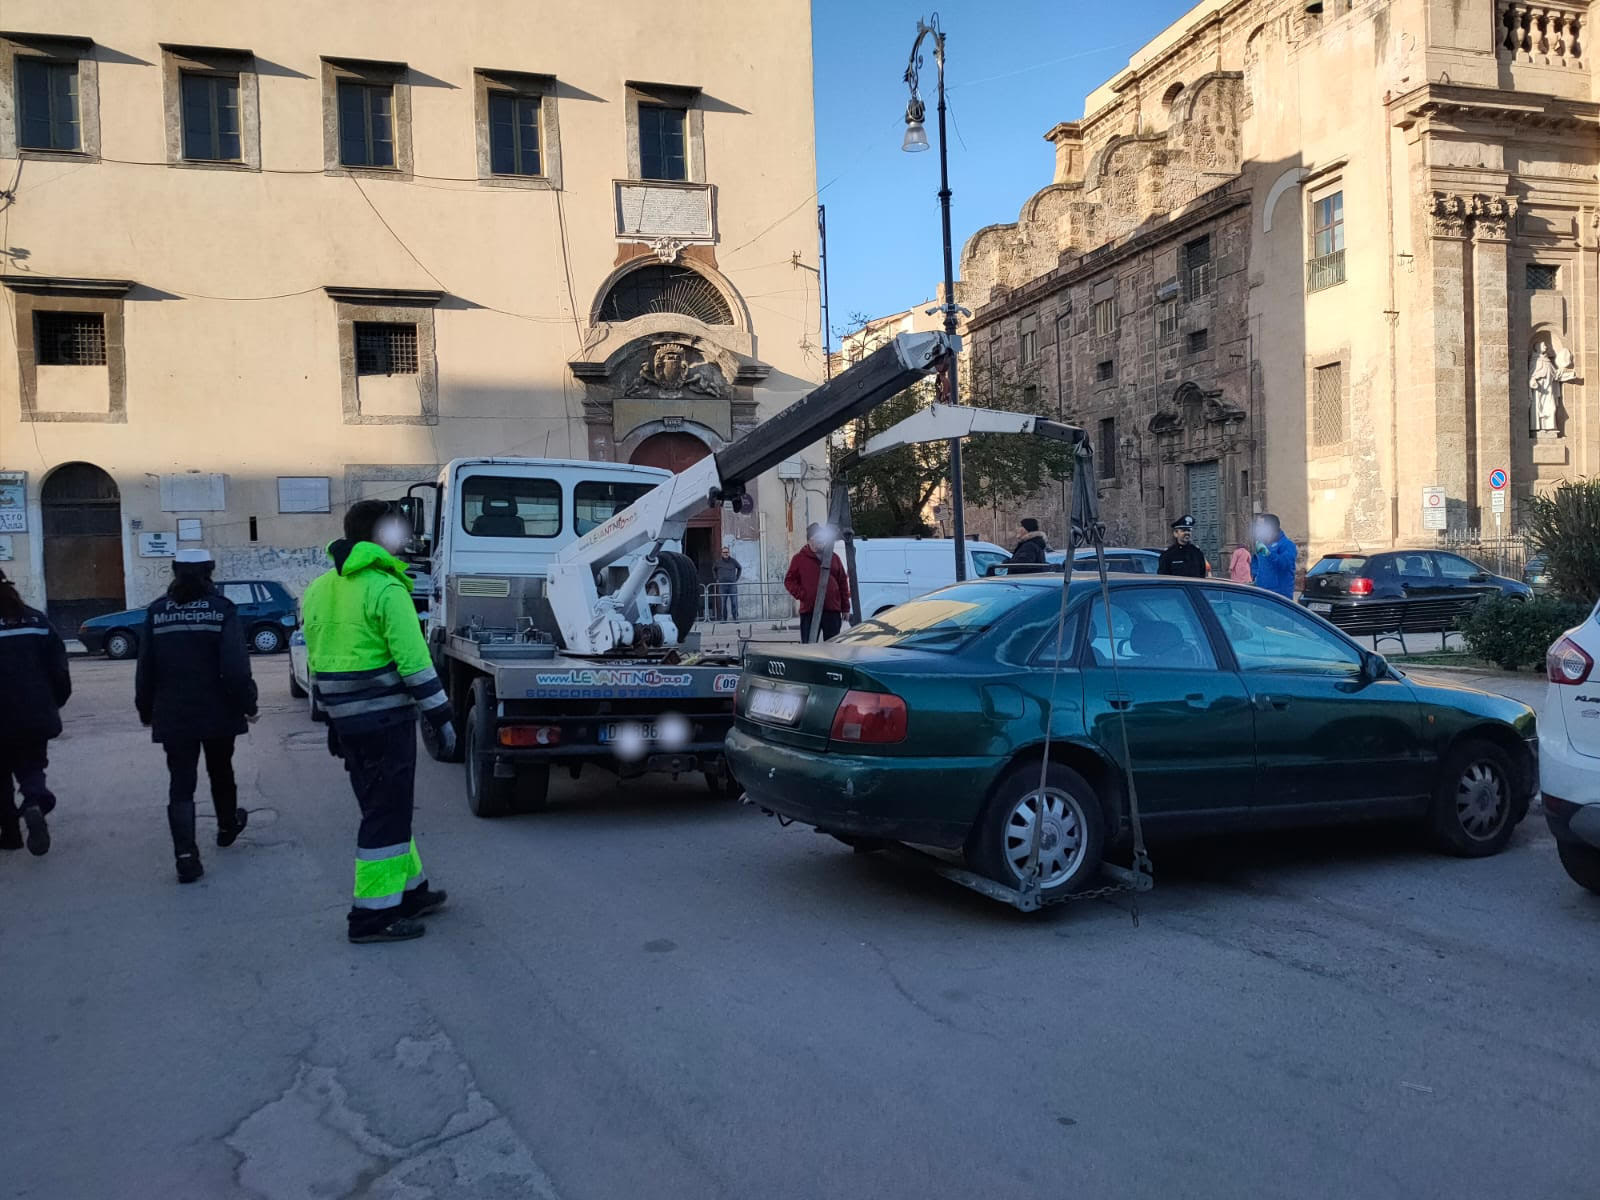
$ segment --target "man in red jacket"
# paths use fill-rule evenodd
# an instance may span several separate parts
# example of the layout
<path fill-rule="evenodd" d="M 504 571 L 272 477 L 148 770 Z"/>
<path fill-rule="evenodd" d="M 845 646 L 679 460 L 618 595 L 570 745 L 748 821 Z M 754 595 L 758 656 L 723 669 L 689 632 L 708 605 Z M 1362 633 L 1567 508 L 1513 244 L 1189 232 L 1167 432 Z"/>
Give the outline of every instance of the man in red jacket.
<path fill-rule="evenodd" d="M 799 603 L 802 642 L 810 641 L 821 566 L 821 552 L 827 545 L 820 524 L 812 523 L 807 530 L 807 544 L 791 558 L 784 582 L 787 591 Z M 821 640 L 827 640 L 839 634 L 843 612 L 849 607 L 850 593 L 848 577 L 840 556 L 836 551 L 831 557 L 828 582 L 824 599 L 820 632 Z"/>

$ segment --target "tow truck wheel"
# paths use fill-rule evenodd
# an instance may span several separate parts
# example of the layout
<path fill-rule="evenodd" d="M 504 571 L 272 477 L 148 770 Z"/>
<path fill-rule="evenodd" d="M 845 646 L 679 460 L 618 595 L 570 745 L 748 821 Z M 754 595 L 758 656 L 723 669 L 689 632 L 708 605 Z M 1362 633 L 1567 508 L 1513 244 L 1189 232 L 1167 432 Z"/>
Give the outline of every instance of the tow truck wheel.
<path fill-rule="evenodd" d="M 681 640 L 692 626 L 698 613 L 700 586 L 698 572 L 693 560 L 682 554 L 663 550 L 658 555 L 658 566 L 647 581 L 646 587 L 653 594 L 660 595 L 667 603 L 667 609 Z"/>
<path fill-rule="evenodd" d="M 487 679 L 479 678 L 473 681 L 470 706 L 466 720 L 464 737 L 465 747 L 467 796 L 470 812 L 481 818 L 499 818 L 513 811 L 515 779 L 496 777 L 494 771 L 493 697 Z"/>

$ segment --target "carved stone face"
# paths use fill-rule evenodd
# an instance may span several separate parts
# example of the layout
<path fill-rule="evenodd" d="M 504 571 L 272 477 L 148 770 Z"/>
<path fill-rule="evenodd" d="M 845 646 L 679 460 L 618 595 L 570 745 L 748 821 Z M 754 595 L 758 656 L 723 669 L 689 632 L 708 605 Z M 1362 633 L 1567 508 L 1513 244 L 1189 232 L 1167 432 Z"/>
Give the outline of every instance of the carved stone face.
<path fill-rule="evenodd" d="M 657 384 L 664 388 L 672 388 L 681 387 L 687 376 L 689 366 L 684 346 L 674 343 L 665 343 L 655 347 L 652 360 L 652 373 Z"/>

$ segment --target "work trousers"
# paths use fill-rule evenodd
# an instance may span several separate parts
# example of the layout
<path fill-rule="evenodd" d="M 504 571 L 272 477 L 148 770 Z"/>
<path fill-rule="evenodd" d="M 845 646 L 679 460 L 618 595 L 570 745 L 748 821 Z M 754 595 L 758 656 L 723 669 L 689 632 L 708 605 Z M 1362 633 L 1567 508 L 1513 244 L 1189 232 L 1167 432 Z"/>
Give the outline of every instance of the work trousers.
<path fill-rule="evenodd" d="M 820 631 L 820 641 L 830 640 L 838 635 L 841 628 L 842 615 L 839 611 L 823 610 Z M 801 642 L 811 641 L 811 630 L 814 613 L 801 613 Z"/>
<path fill-rule="evenodd" d="M 236 737 L 229 736 L 208 739 L 170 740 L 163 743 L 169 771 L 169 793 L 168 816 L 175 857 L 197 854 L 194 799 L 198 781 L 198 764 L 203 754 L 219 830 L 233 829 L 237 822 L 237 789 L 232 760 Z"/>
<path fill-rule="evenodd" d="M 337 739 L 361 813 L 356 852 L 353 905 L 348 916 L 349 931 L 354 937 L 377 931 L 410 911 L 410 904 L 428 886 L 412 834 L 416 748 L 415 721 L 410 719 L 359 733 L 337 729 Z"/>
<path fill-rule="evenodd" d="M 21 806 L 36 805 L 46 814 L 54 808 L 55 798 L 46 785 L 47 740 L 42 738 L 6 739 L 0 736 L 0 831 L 15 833 L 20 829 L 16 792 L 20 792 Z"/>

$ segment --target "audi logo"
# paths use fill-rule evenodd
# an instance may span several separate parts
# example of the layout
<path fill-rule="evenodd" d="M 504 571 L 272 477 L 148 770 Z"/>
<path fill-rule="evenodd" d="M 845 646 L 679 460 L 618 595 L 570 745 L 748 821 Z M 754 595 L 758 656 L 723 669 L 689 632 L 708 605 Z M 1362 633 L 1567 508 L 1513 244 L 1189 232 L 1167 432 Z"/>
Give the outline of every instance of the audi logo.
<path fill-rule="evenodd" d="M 786 663 L 774 661 L 769 661 L 767 665 L 767 671 L 770 675 L 777 676 L 783 676 L 786 671 Z"/>

